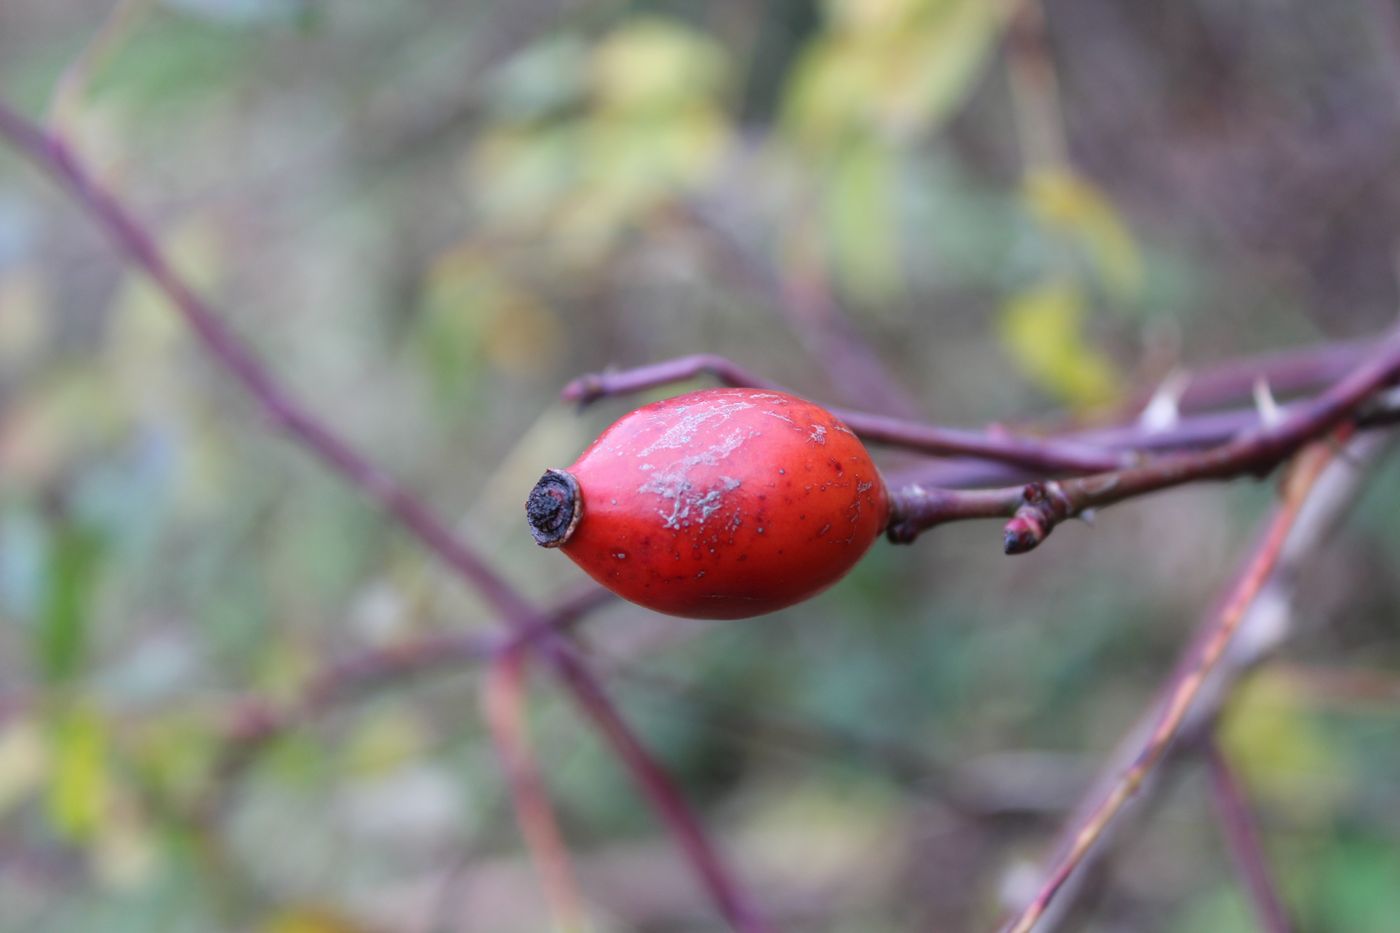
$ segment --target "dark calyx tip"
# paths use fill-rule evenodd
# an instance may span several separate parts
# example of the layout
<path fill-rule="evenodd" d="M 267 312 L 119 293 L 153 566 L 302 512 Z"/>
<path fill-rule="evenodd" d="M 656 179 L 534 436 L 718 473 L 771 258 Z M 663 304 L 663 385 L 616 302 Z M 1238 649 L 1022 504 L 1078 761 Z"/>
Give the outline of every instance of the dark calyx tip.
<path fill-rule="evenodd" d="M 573 532 L 581 516 L 582 504 L 576 479 L 568 472 L 551 469 L 546 471 L 532 490 L 526 502 L 526 513 L 531 532 L 536 542 L 543 547 L 556 547 L 567 541 Z"/>

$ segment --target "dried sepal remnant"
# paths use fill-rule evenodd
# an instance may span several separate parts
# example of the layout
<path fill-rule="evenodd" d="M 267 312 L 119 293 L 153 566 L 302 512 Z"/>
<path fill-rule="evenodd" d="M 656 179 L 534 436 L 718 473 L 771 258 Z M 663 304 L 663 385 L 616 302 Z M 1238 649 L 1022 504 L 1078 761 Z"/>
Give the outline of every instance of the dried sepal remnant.
<path fill-rule="evenodd" d="M 736 618 L 774 611 L 815 594 L 846 574 L 888 523 L 889 505 L 883 481 L 861 442 L 827 410 L 789 394 L 763 389 L 720 388 L 701 391 L 651 404 L 628 414 L 603 433 L 568 471 L 550 471 L 531 495 L 526 512 L 537 540 L 548 538 L 599 582 L 632 601 L 662 612 L 689 617 Z M 576 492 L 572 532 L 555 540 L 565 505 L 556 498 L 557 472 L 569 477 Z"/>
<path fill-rule="evenodd" d="M 582 513 L 578 484 L 572 475 L 564 471 L 549 469 L 539 480 L 527 499 L 526 508 L 529 526 L 536 542 L 545 547 L 557 547 L 566 541 L 576 528 Z"/>

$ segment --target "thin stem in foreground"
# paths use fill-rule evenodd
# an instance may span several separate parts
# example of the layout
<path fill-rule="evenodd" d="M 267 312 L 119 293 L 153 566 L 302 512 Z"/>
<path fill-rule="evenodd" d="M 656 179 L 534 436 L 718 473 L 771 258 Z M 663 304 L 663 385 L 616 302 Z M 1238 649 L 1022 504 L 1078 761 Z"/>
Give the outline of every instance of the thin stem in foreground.
<path fill-rule="evenodd" d="M 1004 550 L 1009 554 L 1024 553 L 1040 545 L 1059 523 L 1094 510 L 1157 491 L 1199 481 L 1228 479 L 1246 475 L 1264 476 L 1308 442 L 1319 439 L 1347 421 L 1359 419 L 1367 402 L 1400 377 L 1400 333 L 1392 333 L 1357 367 L 1316 398 L 1299 405 L 1275 424 L 1260 426 L 1214 448 L 1163 455 L 1134 467 L 1060 480 L 1036 481 L 1023 486 L 963 493 L 912 486 L 892 491 L 892 518 L 887 534 L 892 541 L 907 544 L 927 529 L 949 521 L 1005 515 L 1010 518 L 1004 529 Z"/>
<path fill-rule="evenodd" d="M 1202 753 L 1209 777 L 1212 800 L 1234 863 L 1243 880 L 1262 930 L 1266 933 L 1291 933 L 1293 926 L 1269 867 L 1256 828 L 1247 798 L 1215 735 L 1206 738 Z"/>
<path fill-rule="evenodd" d="M 968 458 L 967 465 L 948 464 L 949 475 L 962 475 L 979 459 L 995 473 L 995 464 L 1019 468 L 1035 475 L 1109 472 L 1142 463 L 1147 454 L 1199 449 L 1226 443 L 1243 433 L 1263 428 L 1257 408 L 1182 415 L 1167 428 L 1137 423 L 1070 431 L 1046 436 L 1001 430 L 975 431 L 945 427 L 849 409 L 829 409 L 866 441 L 936 456 Z M 1192 376 L 1174 402 L 1181 411 L 1247 398 L 1251 387 L 1260 383 L 1290 393 L 1343 379 L 1374 354 L 1374 344 L 1356 343 L 1326 345 L 1219 364 Z M 583 406 L 605 398 L 630 394 L 707 375 L 728 386 L 784 390 L 783 386 L 756 374 L 724 356 L 697 354 L 637 367 L 586 374 L 569 382 L 560 395 Z M 1290 419 L 1305 411 L 1309 402 L 1298 402 L 1283 407 L 1282 413 Z M 941 485 L 971 485 L 961 482 Z"/>
<path fill-rule="evenodd" d="M 489 668 L 481 690 L 482 711 L 508 781 L 518 823 L 538 873 L 557 930 L 561 933 L 580 933 L 584 928 L 582 901 L 569 855 L 526 731 L 524 682 L 525 656 L 521 650 L 513 650 L 499 656 Z"/>
<path fill-rule="evenodd" d="M 1065 440 L 1045 439 L 1003 431 L 979 431 L 942 427 L 905 419 L 831 406 L 829 410 L 864 440 L 931 455 L 969 457 L 1011 464 L 1043 473 L 1083 473 L 1117 469 L 1138 461 L 1135 455 Z M 585 405 L 602 398 L 642 391 L 708 374 L 726 385 L 786 391 L 781 385 L 755 375 L 726 358 L 708 354 L 698 354 L 626 370 L 587 374 L 569 382 L 561 392 L 562 398 Z"/>
<path fill-rule="evenodd" d="M 121 251 L 151 278 L 211 357 L 238 382 L 269 419 L 331 471 L 379 505 L 424 546 L 473 587 L 507 624 L 521 631 L 548 625 L 549 621 L 434 515 L 421 501 L 358 452 L 291 397 L 198 293 L 173 269 L 151 235 L 118 198 L 75 157 L 64 140 L 48 133 L 0 100 L 0 138 L 59 184 L 93 217 Z M 722 916 L 740 933 L 764 933 L 769 929 L 748 904 L 748 899 L 669 776 L 636 739 L 588 668 L 556 637 L 544 637 L 537 648 L 592 722 L 610 743 L 675 838 Z"/>
<path fill-rule="evenodd" d="M 1005 927 L 1011 933 L 1029 933 L 1078 866 L 1170 748 L 1209 674 L 1214 670 L 1254 600 L 1270 576 L 1309 493 L 1333 455 L 1333 450 L 1321 443 L 1301 452 L 1285 485 L 1283 501 L 1276 507 L 1262 538 L 1244 566 L 1229 595 L 1199 645 L 1194 661 L 1182 670 L 1168 692 L 1155 725 L 1135 760 L 1077 826 L 1065 850 L 1059 854 L 1034 899 Z"/>
<path fill-rule="evenodd" d="M 430 672 L 456 669 L 466 664 L 492 663 L 505 654 L 530 648 L 535 642 L 565 630 L 614 596 L 600 587 L 590 585 L 559 600 L 536 625 L 500 635 L 485 635 L 475 632 L 452 632 L 436 633 L 374 647 L 332 661 L 309 678 L 293 702 L 276 707 L 257 697 L 247 698 L 235 704 L 223 737 L 229 747 L 217 772 L 225 778 L 239 770 L 261 747 L 333 706 L 385 686 L 402 683 Z"/>

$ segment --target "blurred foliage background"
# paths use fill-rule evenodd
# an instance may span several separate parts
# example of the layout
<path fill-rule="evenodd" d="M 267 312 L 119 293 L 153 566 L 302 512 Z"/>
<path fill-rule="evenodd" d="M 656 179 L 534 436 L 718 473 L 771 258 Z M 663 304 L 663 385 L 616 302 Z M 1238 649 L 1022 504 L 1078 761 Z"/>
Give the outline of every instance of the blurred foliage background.
<path fill-rule="evenodd" d="M 573 374 L 700 351 L 721 353 L 818 399 L 970 426 L 1058 412 L 1092 418 L 1182 367 L 1256 351 L 1376 332 L 1395 317 L 1400 184 L 1400 16 L 1391 2 L 1045 0 L 1044 9 L 994 0 L 447 2 L 443 0 L 137 0 L 124 3 L 84 87 L 60 100 L 55 118 L 267 362 L 310 406 L 410 484 L 540 602 L 578 585 L 580 575 L 525 534 L 519 504 L 542 467 L 566 463 L 629 403 L 615 400 L 579 415 L 555 400 Z M 476 670 L 437 674 L 342 704 L 264 749 L 235 776 L 216 769 L 230 714 L 246 696 L 289 700 L 321 665 L 397 639 L 493 625 L 473 593 L 268 427 L 73 206 L 6 153 L 0 159 L 0 931 L 535 931 L 548 924 L 476 703 Z M 1268 484 L 1178 491 L 1063 530 L 1033 557 L 1004 560 L 993 526 L 949 527 L 909 548 L 878 547 L 850 578 L 812 603 L 750 623 L 681 623 L 615 603 L 591 615 L 581 634 L 632 720 L 677 775 L 749 882 L 790 931 L 984 929 L 1160 680 L 1271 496 Z M 1306 576 L 1286 660 L 1254 676 L 1226 714 L 1227 749 L 1246 775 L 1275 867 L 1303 929 L 1380 933 L 1400 912 L 1400 705 L 1315 688 L 1314 668 L 1396 677 L 1400 480 L 1392 466 Z M 700 931 L 718 923 L 628 781 L 543 678 L 531 690 L 531 723 L 598 931 Z M 1094 884 L 1079 930 L 1252 930 L 1197 771 L 1185 768 Z M 0 5 L 0 90 L 35 115 L 112 11 L 106 0 L 5 0 Z"/>

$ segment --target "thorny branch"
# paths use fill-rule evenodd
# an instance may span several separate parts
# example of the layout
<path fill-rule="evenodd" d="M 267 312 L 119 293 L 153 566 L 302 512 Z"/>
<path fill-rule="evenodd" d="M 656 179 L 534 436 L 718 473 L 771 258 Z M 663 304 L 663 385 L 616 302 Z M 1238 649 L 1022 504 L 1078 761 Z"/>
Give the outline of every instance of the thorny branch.
<path fill-rule="evenodd" d="M 934 455 L 979 458 L 1050 473 L 1090 474 L 999 488 L 962 490 L 914 482 L 891 490 L 892 515 L 887 534 L 892 542 L 908 544 L 928 529 L 950 521 L 1007 517 L 1003 545 L 1007 554 L 1023 553 L 1037 547 L 1058 523 L 1131 498 L 1193 482 L 1266 474 L 1304 445 L 1348 421 L 1361 422 L 1374 414 L 1365 410 L 1379 392 L 1400 379 L 1400 335 L 1392 334 L 1375 346 L 1316 398 L 1279 409 L 1272 423 L 1256 411 L 1215 413 L 1162 430 L 1116 429 L 1051 438 L 944 428 L 870 413 L 832 409 L 861 438 Z M 584 405 L 603 397 L 635 392 L 709 373 L 727 385 L 781 388 L 722 357 L 696 355 L 627 370 L 584 375 L 566 385 L 562 397 Z M 1320 372 L 1331 372 L 1341 354 L 1324 347 L 1321 363 L 1291 354 L 1266 361 L 1299 382 Z M 1222 370 L 1215 381 L 1222 390 L 1236 389 L 1241 368 Z M 1146 451 L 1164 449 L 1172 452 L 1151 456 Z M 1213 440 L 1216 446 L 1194 449 Z"/>
<path fill-rule="evenodd" d="M 1167 754 L 1171 757 L 1197 753 L 1237 682 L 1271 656 L 1304 623 L 1289 611 L 1300 579 L 1328 535 L 1365 486 L 1370 466 L 1392 446 L 1390 436 L 1371 434 L 1356 438 L 1334 459 L 1311 490 L 1278 557 L 1266 585 L 1258 593 L 1219 662 L 1199 691 L 1177 732 L 1179 737 Z M 1204 647 L 1215 636 L 1218 612 L 1207 613 L 1138 723 L 1119 743 L 1053 846 L 1047 874 L 1071 847 L 1079 831 L 1094 810 L 1138 760 L 1167 703 L 1189 672 L 1195 669 Z M 1047 933 L 1060 928 L 1092 866 L 1108 854 L 1113 840 L 1129 831 L 1130 817 L 1141 819 L 1153 792 L 1163 784 L 1165 761 L 1145 777 L 1134 796 L 1096 839 L 1038 923 L 1036 933 Z M 1030 896 L 1028 891 L 1010 896 L 1010 907 L 1020 908 Z M 1267 526 L 1250 552 L 1257 552 L 1267 534 Z"/>
<path fill-rule="evenodd" d="M 595 676 L 557 630 L 589 607 L 537 610 L 419 501 L 291 398 L 206 302 L 169 265 L 152 236 L 73 154 L 64 141 L 0 103 L 0 136 L 72 194 L 137 266 L 164 292 L 206 349 L 245 389 L 273 424 L 379 505 L 478 591 L 513 631 L 497 640 L 454 636 L 377 652 L 331 667 L 311 683 L 301 701 L 279 712 L 250 703 L 230 737 L 252 748 L 335 700 L 363 688 L 464 659 L 492 662 L 486 705 L 530 842 L 547 877 L 561 919 L 578 916 L 563 850 L 519 723 L 520 679 L 525 648 L 536 649 L 614 750 L 678 840 L 720 911 L 736 930 L 767 931 L 672 782 L 625 724 Z M 1395 410 L 1369 411 L 1364 406 L 1400 376 L 1400 341 L 1392 337 L 1376 348 L 1339 345 L 1259 362 L 1234 363 L 1191 382 L 1175 401 L 1180 410 L 1232 400 L 1261 378 L 1282 391 L 1300 391 L 1335 378 L 1337 382 L 1315 399 L 1286 406 L 1274 422 L 1251 410 L 1190 416 L 1163 430 L 1129 427 L 1063 432 L 1049 438 L 998 430 L 983 432 L 944 428 L 866 412 L 835 410 L 865 439 L 938 456 L 968 458 L 1062 478 L 1003 488 L 959 490 L 916 484 L 897 491 L 892 540 L 910 540 L 932 525 L 959 519 L 1007 516 L 1006 549 L 1014 553 L 1036 546 L 1058 523 L 1096 508 L 1183 483 L 1267 472 L 1337 428 L 1394 421 Z M 1011 929 L 1028 931 L 1170 747 L 1190 707 L 1278 556 L 1282 543 L 1330 451 L 1317 445 L 1297 457 L 1284 504 L 1193 664 L 1175 681 L 1156 727 L 1140 755 L 1082 826 L 1045 885 Z M 709 373 L 730 384 L 776 387 L 719 357 L 700 355 L 621 373 L 594 374 L 573 382 L 564 393 L 580 403 Z"/>
<path fill-rule="evenodd" d="M 1335 452 L 1327 445 L 1321 444 L 1308 448 L 1299 457 L 1285 485 L 1283 499 L 1272 516 L 1258 545 L 1250 556 L 1222 606 L 1198 643 L 1191 661 L 1182 668 L 1169 687 L 1150 734 L 1133 761 L 1077 824 L 1063 850 L 1059 853 L 1036 895 L 1006 928 L 1011 933 L 1030 933 L 1077 867 L 1088 857 L 1117 815 L 1135 795 L 1171 747 L 1195 701 L 1272 572 L 1308 496 Z"/>
<path fill-rule="evenodd" d="M 243 388 L 272 422 L 334 473 L 375 502 L 473 588 L 515 630 L 535 631 L 549 626 L 549 620 L 493 570 L 479 554 L 432 514 L 428 507 L 293 399 L 205 300 L 173 269 L 153 237 L 114 193 L 107 189 L 73 153 L 65 140 L 33 123 L 0 101 L 0 138 L 69 193 L 94 219 L 124 255 L 147 274 L 209 353 Z M 670 778 L 630 730 L 593 674 L 556 634 L 542 636 L 536 648 L 592 724 L 611 745 L 676 839 L 721 915 L 736 931 L 759 933 L 768 929 Z"/>
<path fill-rule="evenodd" d="M 1375 394 L 1400 377 L 1400 334 L 1390 334 L 1364 362 L 1315 399 L 1301 405 L 1296 413 L 1281 418 L 1276 425 L 1262 425 L 1229 442 L 1200 452 L 1165 455 L 1140 466 L 1094 476 L 1029 484 L 1023 489 L 1023 499 L 1005 528 L 1005 551 L 1011 555 L 1036 548 L 1059 522 L 1082 515 L 1086 511 L 1152 492 L 1197 481 L 1226 479 L 1248 474 L 1264 475 L 1308 442 L 1319 439 L 1348 420 Z"/>
<path fill-rule="evenodd" d="M 831 412 L 863 439 L 932 455 L 974 457 L 1012 464 L 1045 473 L 1102 471 L 1122 467 L 1136 461 L 1133 456 L 1065 441 L 1048 440 L 1002 432 L 984 432 L 934 426 L 910 420 L 832 407 Z M 752 374 L 726 358 L 704 353 L 622 371 L 593 373 L 576 378 L 561 391 L 564 399 L 585 405 L 604 397 L 631 393 L 708 374 L 727 385 L 782 390 L 780 385 Z"/>

